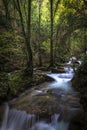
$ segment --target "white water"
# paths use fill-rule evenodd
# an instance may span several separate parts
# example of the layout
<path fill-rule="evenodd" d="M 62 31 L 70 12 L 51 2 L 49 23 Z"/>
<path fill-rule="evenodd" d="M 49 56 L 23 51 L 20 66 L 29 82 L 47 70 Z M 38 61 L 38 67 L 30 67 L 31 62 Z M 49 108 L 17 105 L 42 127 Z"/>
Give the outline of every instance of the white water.
<path fill-rule="evenodd" d="M 4 117 L 1 128 L 0 129 L 1 130 L 28 130 L 28 128 L 29 128 L 35 124 L 35 115 L 31 114 L 28 114 L 24 111 L 22 111 L 14 109 L 9 109 L 8 105 L 6 103 L 6 109 Z"/>
<path fill-rule="evenodd" d="M 55 114 L 51 116 L 51 121 L 52 122 L 48 123 L 44 121 L 43 122 L 39 120 L 37 120 L 35 115 L 31 114 L 28 114 L 24 111 L 22 111 L 14 109 L 9 109 L 8 104 L 6 107 L 5 115 L 0 130 L 68 130 L 69 122 L 66 122 L 62 120 L 60 121 L 58 121 L 60 115 L 59 114 Z M 37 94 L 43 93 L 43 90 L 54 88 L 60 88 L 66 91 L 70 91 L 73 89 L 70 86 L 70 82 L 73 77 L 73 72 L 72 68 L 65 68 L 65 71 L 67 72 L 60 74 L 47 74 L 47 75 L 55 80 L 55 81 L 51 83 L 51 84 L 44 88 L 40 90 L 35 90 L 34 94 L 35 96 L 35 92 Z"/>
<path fill-rule="evenodd" d="M 1 126 L 0 130 L 67 130 L 68 126 L 68 123 L 62 121 L 58 122 L 59 115 L 58 114 L 54 114 L 51 118 L 51 122 L 49 123 L 43 122 L 45 121 L 41 122 L 36 120 L 36 116 L 32 114 L 28 114 L 24 111 L 22 111 L 14 109 L 9 109 L 8 105 L 6 105 L 6 109 L 4 118 L 2 124 L 2 128 Z"/>
<path fill-rule="evenodd" d="M 66 91 L 71 91 L 72 90 L 71 85 L 71 83 L 70 82 L 73 77 L 74 73 L 72 68 L 70 67 L 64 67 L 65 73 L 56 74 L 50 73 L 49 75 L 49 73 L 46 75 L 54 79 L 54 82 L 50 84 L 47 88 L 51 89 L 54 88 L 60 88 Z"/>

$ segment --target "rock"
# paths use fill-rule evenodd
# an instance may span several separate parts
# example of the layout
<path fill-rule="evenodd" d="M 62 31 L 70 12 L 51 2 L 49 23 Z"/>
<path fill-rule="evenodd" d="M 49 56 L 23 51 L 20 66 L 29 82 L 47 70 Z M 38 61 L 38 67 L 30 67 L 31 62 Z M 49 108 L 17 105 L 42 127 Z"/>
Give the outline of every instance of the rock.
<path fill-rule="evenodd" d="M 42 118 L 47 118 L 45 117 L 49 118 L 52 115 L 56 113 L 63 115 L 63 116 L 60 117 L 64 120 L 65 120 L 65 116 L 64 116 L 65 114 L 63 113 L 67 113 L 67 115 L 68 115 L 69 112 L 69 116 L 67 116 L 66 115 L 66 120 L 69 120 L 72 116 L 72 115 L 78 111 L 79 111 L 78 107 L 81 107 L 78 104 L 78 97 L 74 97 L 71 93 L 66 92 L 61 89 L 56 89 L 46 90 L 48 89 L 44 90 L 43 87 L 45 86 L 41 87 L 40 85 L 37 87 L 33 88 L 28 92 L 24 94 L 14 101 L 9 103 L 9 104 L 11 108 L 15 108 L 21 110 L 28 112 L 27 113 L 39 115 Z M 45 83 L 44 85 L 46 85 Z"/>

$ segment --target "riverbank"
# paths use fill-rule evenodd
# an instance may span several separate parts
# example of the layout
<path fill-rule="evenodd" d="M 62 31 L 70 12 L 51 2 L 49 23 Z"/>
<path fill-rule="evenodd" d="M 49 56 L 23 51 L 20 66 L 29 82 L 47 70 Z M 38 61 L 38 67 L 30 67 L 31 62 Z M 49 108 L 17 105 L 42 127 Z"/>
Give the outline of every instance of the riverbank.
<path fill-rule="evenodd" d="M 61 76 L 61 85 L 59 82 L 55 81 L 46 82 L 42 84 L 31 88 L 20 96 L 20 97 L 15 99 L 10 102 L 9 103 L 9 107 L 10 105 L 9 111 L 11 110 L 13 113 L 11 113 L 12 118 L 11 116 L 10 118 L 14 119 L 13 116 L 15 112 L 15 114 L 17 119 L 20 117 L 18 116 L 22 116 L 22 115 L 25 111 L 28 116 L 28 114 L 32 116 L 33 114 L 36 118 L 35 122 L 41 123 L 40 122 L 40 121 L 44 121 L 50 123 L 51 123 L 52 119 L 50 119 L 54 116 L 55 117 L 56 115 L 56 123 L 54 127 L 57 128 L 58 124 L 59 122 L 59 124 L 64 123 L 61 125 L 64 125 L 65 129 L 68 127 L 67 123 L 69 124 L 70 121 L 72 117 L 81 111 L 81 107 L 79 103 L 79 99 L 80 100 L 77 92 L 75 92 L 70 89 L 66 88 L 65 90 L 63 86 L 65 85 L 65 89 L 66 87 L 66 85 L 70 85 L 66 83 L 66 82 L 67 79 L 66 74 L 52 74 L 48 74 L 54 77 L 55 76 L 60 78 L 60 75 L 63 76 L 62 78 Z M 64 75 L 65 75 L 65 78 L 66 79 L 65 81 L 64 79 Z M 54 118 L 53 118 L 53 122 L 55 122 Z M 70 78 L 72 77 L 67 77 Z M 38 120 L 36 119 L 39 118 Z M 36 127 L 35 125 L 34 127 Z M 60 128 L 59 130 L 61 130 Z M 45 127 L 45 124 L 44 125 Z"/>
<path fill-rule="evenodd" d="M 70 130 L 80 130 L 78 129 L 83 130 L 87 130 L 87 56 L 86 56 L 83 62 L 77 71 L 72 81 L 72 85 L 75 89 L 77 91 L 80 93 L 80 102 L 83 108 L 83 112 L 78 115 L 74 118 L 72 120 L 71 127 L 70 125 Z"/>

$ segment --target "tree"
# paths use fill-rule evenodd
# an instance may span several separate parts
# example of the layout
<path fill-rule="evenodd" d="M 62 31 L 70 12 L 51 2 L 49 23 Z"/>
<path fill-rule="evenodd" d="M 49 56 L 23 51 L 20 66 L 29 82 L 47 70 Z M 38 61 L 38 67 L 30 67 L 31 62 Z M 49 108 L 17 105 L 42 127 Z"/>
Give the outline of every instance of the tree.
<path fill-rule="evenodd" d="M 38 25 L 39 35 L 39 39 L 38 50 L 39 56 L 38 54 L 39 60 L 39 66 L 42 66 L 42 62 L 41 53 L 41 7 L 42 1 L 40 0 L 38 0 L 38 10 L 39 20 Z"/>
<path fill-rule="evenodd" d="M 50 41 L 50 67 L 53 67 L 54 65 L 53 51 L 53 0 L 50 0 L 50 22 L 51 22 L 50 26 L 51 30 Z"/>
<path fill-rule="evenodd" d="M 61 53 L 59 53 L 62 58 L 64 57 L 67 58 L 64 56 L 68 54 L 68 56 L 72 54 L 70 54 L 72 50 L 70 50 L 72 45 L 72 42 L 76 47 L 76 45 L 81 45 L 82 38 L 84 41 L 86 43 L 86 39 L 85 40 L 84 37 L 85 35 L 85 39 L 86 37 L 86 31 L 84 31 L 85 33 L 83 35 L 83 39 L 79 34 L 79 30 L 81 31 L 82 29 L 87 28 L 87 15 L 86 17 L 87 13 L 87 8 L 85 7 L 86 5 L 84 7 L 84 2 L 80 0 L 81 1 L 75 0 L 76 1 L 69 0 L 65 0 L 67 1 L 62 1 L 60 7 L 59 17 L 58 21 L 57 34 L 57 44 L 58 48 L 57 53 L 58 53 L 61 47 Z M 78 52 L 78 49 L 74 48 L 76 49 L 73 49 L 73 54 L 74 52 L 74 50 Z M 75 34 L 77 34 L 78 32 L 78 35 L 75 35 L 75 39 L 73 36 Z M 85 45 L 85 51 L 86 49 L 86 44 L 84 44 L 83 42 L 83 45 Z M 68 49 L 69 51 L 66 50 Z M 62 56 L 61 54 L 62 52 Z M 77 43 L 78 41 L 78 44 Z M 82 52 L 82 49 L 81 50 Z M 70 53 L 67 53 L 68 52 Z"/>
<path fill-rule="evenodd" d="M 23 15 L 20 4 L 19 0 L 16 0 L 15 3 L 16 8 L 19 14 L 21 24 L 23 36 L 24 36 L 26 46 L 27 54 L 27 67 L 26 71 L 27 69 L 27 74 L 31 76 L 33 76 L 33 59 L 31 45 L 30 41 L 31 35 L 31 0 L 28 0 L 27 16 L 27 24 L 26 22 L 27 28 L 25 28 L 24 22 Z"/>
<path fill-rule="evenodd" d="M 5 12 L 6 20 L 9 26 L 11 26 L 11 20 L 10 15 L 9 6 L 10 0 L 2 0 L 5 10 Z M 10 24 L 9 25 L 9 23 L 10 23 Z"/>

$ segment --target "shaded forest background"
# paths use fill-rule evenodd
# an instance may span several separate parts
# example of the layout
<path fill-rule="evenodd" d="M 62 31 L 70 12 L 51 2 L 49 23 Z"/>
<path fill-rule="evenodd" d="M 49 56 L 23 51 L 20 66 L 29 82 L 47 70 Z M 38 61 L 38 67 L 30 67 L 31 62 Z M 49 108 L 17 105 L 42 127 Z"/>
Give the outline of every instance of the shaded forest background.
<path fill-rule="evenodd" d="M 46 71 L 50 70 L 55 72 L 60 66 L 60 64 L 62 64 L 66 62 L 73 56 L 77 57 L 77 59 L 82 60 L 83 60 L 86 55 L 87 51 L 87 30 L 86 32 L 87 24 L 87 1 L 85 0 L 29 0 L 1 0 L 0 3 L 0 92 L 0 102 L 1 102 L 14 96 L 16 96 L 30 86 L 40 83 L 46 80 L 42 75 L 35 74 L 35 70 L 37 69 Z"/>

